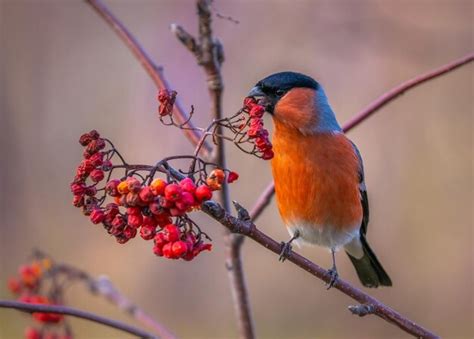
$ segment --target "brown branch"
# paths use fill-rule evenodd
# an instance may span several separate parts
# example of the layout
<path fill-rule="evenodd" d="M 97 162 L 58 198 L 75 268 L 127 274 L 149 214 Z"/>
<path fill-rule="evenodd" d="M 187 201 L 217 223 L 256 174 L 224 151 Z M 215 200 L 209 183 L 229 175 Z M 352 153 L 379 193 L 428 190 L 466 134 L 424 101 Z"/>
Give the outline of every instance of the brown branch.
<path fill-rule="evenodd" d="M 175 337 L 169 330 L 155 320 L 139 307 L 123 295 L 113 284 L 107 276 L 101 276 L 96 279 L 90 277 L 88 282 L 93 292 L 102 296 L 122 310 L 129 314 L 138 321 L 152 328 L 155 332 L 159 334 L 160 338 L 167 339 L 174 339 Z"/>
<path fill-rule="evenodd" d="M 423 74 L 404 82 L 384 94 L 370 104 L 363 110 L 356 114 L 356 116 L 350 120 L 343 126 L 343 130 L 347 132 L 356 126 L 383 107 L 407 91 L 435 78 L 450 72 L 474 60 L 474 53 L 470 53 L 470 54 Z"/>
<path fill-rule="evenodd" d="M 170 86 L 164 76 L 162 68 L 156 65 L 136 39 L 109 9 L 105 5 L 101 0 L 85 0 L 107 23 L 115 32 L 124 43 L 131 51 L 144 68 L 150 77 L 159 89 L 170 89 Z M 187 122 L 187 126 L 190 128 L 183 129 L 183 133 L 195 146 L 201 137 L 199 131 L 195 129 L 191 122 Z M 188 120 L 188 115 L 177 100 L 175 103 L 173 110 L 173 114 L 180 124 Z M 210 144 L 206 143 L 203 148 L 206 154 L 211 152 L 212 148 Z"/>
<path fill-rule="evenodd" d="M 406 81 L 387 92 L 374 101 L 365 108 L 359 112 L 351 119 L 343 125 L 343 131 L 347 132 L 357 126 L 383 107 L 409 90 L 435 78 L 450 72 L 474 60 L 474 53 L 470 53 L 470 54 L 428 72 Z M 271 182 L 257 200 L 252 209 L 252 211 L 259 211 L 254 218 L 256 219 L 269 204 L 275 191 L 273 182 Z"/>
<path fill-rule="evenodd" d="M 126 297 L 116 288 L 111 280 L 106 276 L 100 276 L 96 278 L 92 276 L 87 272 L 66 263 L 60 263 L 54 262 L 52 269 L 50 269 L 56 273 L 61 273 L 66 275 L 72 281 L 80 281 L 85 284 L 92 294 L 102 296 L 121 310 L 129 314 L 136 320 L 153 329 L 161 338 L 166 339 L 175 339 L 174 335 L 162 325 L 152 318 L 138 306 Z M 35 249 L 33 252 L 33 258 L 37 259 L 52 258 L 41 250 Z M 137 168 L 149 168 L 149 166 L 141 165 L 135 166 Z M 134 167 L 134 165 L 129 166 Z"/>
<path fill-rule="evenodd" d="M 211 0 L 196 0 L 199 22 L 198 28 L 199 32 L 197 40 L 180 26 L 175 24 L 171 25 L 171 30 L 176 36 L 195 57 L 198 64 L 204 69 L 211 101 L 211 114 L 214 120 L 219 120 L 223 117 L 222 106 L 223 81 L 221 73 L 221 65 L 224 60 L 223 48 L 217 39 L 213 38 L 212 31 Z M 224 240 L 226 247 L 226 264 L 232 292 L 240 337 L 251 339 L 255 337 L 249 299 L 245 280 L 241 254 L 242 237 L 227 231 Z M 221 139 L 217 145 L 213 159 L 221 168 L 226 168 L 226 163 L 224 143 Z M 228 186 L 226 183 L 220 193 L 220 200 L 226 211 L 230 211 L 230 199 Z M 215 134 L 222 135 L 222 127 L 218 125 Z"/>
<path fill-rule="evenodd" d="M 371 311 L 365 314 L 374 314 L 387 321 L 397 326 L 406 332 L 418 337 L 425 338 L 438 338 L 437 335 L 424 328 L 405 317 L 391 308 L 385 305 L 378 300 L 358 289 L 342 279 L 338 279 L 333 286 L 335 288 L 365 306 L 364 308 Z M 203 205 L 202 210 L 234 233 L 242 234 L 250 238 L 269 250 L 279 255 L 281 251 L 281 244 L 274 240 L 258 229 L 253 222 L 246 220 L 241 220 L 232 216 L 228 213 L 217 203 L 210 201 Z M 331 280 L 331 276 L 329 272 L 302 256 L 292 251 L 287 260 L 327 283 Z"/>
<path fill-rule="evenodd" d="M 39 312 L 60 314 L 69 315 L 75 317 L 80 318 L 94 322 L 123 331 L 141 338 L 157 338 L 156 336 L 137 328 L 116 320 L 111 319 L 89 312 L 69 307 L 63 306 L 52 305 L 34 304 L 15 301 L 0 300 L 0 308 L 7 308 L 14 309 L 31 313 L 34 312 Z"/>
<path fill-rule="evenodd" d="M 438 338 L 440 337 L 417 324 L 381 302 L 343 280 L 338 278 L 332 287 L 338 290 L 360 303 L 362 305 L 350 306 L 348 309 L 354 314 L 361 316 L 373 314 L 397 326 L 404 331 L 417 337 L 422 338 Z M 237 218 L 228 213 L 223 207 L 216 202 L 212 201 L 208 201 L 201 205 L 202 211 L 224 226 L 234 235 L 249 237 L 267 249 L 279 255 L 281 252 L 281 244 L 259 230 L 256 226 L 250 219 L 249 214 L 239 203 L 233 202 L 239 217 Z M 326 270 L 302 256 L 292 251 L 291 250 L 287 260 L 327 283 L 332 280 L 332 275 Z M 178 180 L 182 180 L 185 176 L 175 169 L 168 165 L 168 166 L 156 168 L 159 171 L 168 174 Z"/>

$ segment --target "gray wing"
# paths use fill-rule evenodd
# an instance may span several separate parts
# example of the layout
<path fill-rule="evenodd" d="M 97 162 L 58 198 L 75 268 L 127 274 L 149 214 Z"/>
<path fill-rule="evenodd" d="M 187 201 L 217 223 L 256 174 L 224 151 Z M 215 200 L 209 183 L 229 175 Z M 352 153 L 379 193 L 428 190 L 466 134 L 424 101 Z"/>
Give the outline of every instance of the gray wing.
<path fill-rule="evenodd" d="M 361 226 L 360 230 L 362 235 L 366 235 L 369 218 L 369 208 L 367 192 L 365 183 L 363 163 L 362 158 L 358 149 L 355 144 L 351 141 L 357 156 L 359 160 L 359 189 L 361 197 L 361 202 L 363 210 L 363 217 Z"/>

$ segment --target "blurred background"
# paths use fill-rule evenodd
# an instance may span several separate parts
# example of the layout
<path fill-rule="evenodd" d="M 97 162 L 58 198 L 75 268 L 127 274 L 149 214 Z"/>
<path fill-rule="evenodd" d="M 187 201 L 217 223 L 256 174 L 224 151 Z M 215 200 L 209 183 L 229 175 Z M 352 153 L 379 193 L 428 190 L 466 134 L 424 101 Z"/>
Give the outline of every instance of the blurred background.
<path fill-rule="evenodd" d="M 83 150 L 77 141 L 80 134 L 95 128 L 113 141 L 131 163 L 152 163 L 168 155 L 190 153 L 193 149 L 178 130 L 162 126 L 157 117 L 156 88 L 130 52 L 89 6 L 80 1 L 39 1 L 1 0 L 0 99 L 0 216 L 0 299 L 12 298 L 4 284 L 35 247 L 95 275 L 107 274 L 127 296 L 182 338 L 237 338 L 237 334 L 224 259 L 223 228 L 199 212 L 192 216 L 214 238 L 214 250 L 190 262 L 163 260 L 152 255 L 152 244 L 138 238 L 121 246 L 72 206 L 69 185 Z M 349 133 L 364 157 L 371 212 L 368 238 L 395 285 L 367 292 L 445 338 L 473 338 L 473 193 L 472 172 L 473 65 L 468 65 L 407 93 Z M 246 93 L 256 81 L 275 71 L 292 70 L 310 74 L 322 83 L 340 122 L 344 122 L 384 92 L 403 81 L 473 51 L 473 2 L 456 0 L 374 1 L 250 1 L 219 1 L 215 2 L 216 11 L 239 20 L 239 25 L 216 17 L 213 29 L 224 45 L 225 112 L 230 115 L 238 110 Z M 258 338 L 407 338 L 399 329 L 375 317 L 356 318 L 345 309 L 355 302 L 336 290 L 326 291 L 323 283 L 289 263 L 280 264 L 275 255 L 249 240 L 244 245 L 243 258 Z M 197 32 L 194 0 L 124 1 L 105 1 L 161 66 L 184 106 L 195 105 L 195 124 L 205 126 L 209 119 L 209 104 L 202 70 L 169 31 L 169 23 L 180 23 L 191 32 Z M 233 198 L 249 208 L 271 178 L 269 163 L 253 158 L 228 145 L 228 166 L 242 175 L 231 188 Z M 89 295 L 81 285 L 68 290 L 67 304 L 139 325 L 102 299 Z M 29 317 L 11 310 L 0 310 L 0 338 L 21 338 Z M 111 329 L 73 318 L 72 322 L 77 338 L 129 338 Z M 273 202 L 258 222 L 258 227 L 279 241 L 288 238 Z M 330 267 L 330 255 L 326 249 L 306 248 L 297 250 L 324 267 Z M 339 275 L 361 287 L 346 254 L 338 253 Z"/>

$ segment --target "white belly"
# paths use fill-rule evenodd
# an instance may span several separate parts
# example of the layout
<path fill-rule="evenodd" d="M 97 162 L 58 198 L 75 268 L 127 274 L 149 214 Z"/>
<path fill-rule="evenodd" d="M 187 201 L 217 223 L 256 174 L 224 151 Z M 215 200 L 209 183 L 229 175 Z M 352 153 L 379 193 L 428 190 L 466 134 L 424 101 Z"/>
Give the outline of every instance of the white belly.
<path fill-rule="evenodd" d="M 359 228 L 355 226 L 348 228 L 353 231 L 341 231 L 329 226 L 315 226 L 302 223 L 296 223 L 291 225 L 287 225 L 288 231 L 292 237 L 298 229 L 300 236 L 293 241 L 299 246 L 304 245 L 317 245 L 329 248 L 330 249 L 336 250 L 352 241 L 354 238 L 359 239 Z"/>

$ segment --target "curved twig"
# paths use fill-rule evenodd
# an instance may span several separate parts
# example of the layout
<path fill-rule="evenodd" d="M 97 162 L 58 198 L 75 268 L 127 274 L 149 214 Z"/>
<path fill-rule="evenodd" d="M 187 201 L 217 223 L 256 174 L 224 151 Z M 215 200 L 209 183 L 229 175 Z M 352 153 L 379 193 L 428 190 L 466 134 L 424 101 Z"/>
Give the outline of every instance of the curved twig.
<path fill-rule="evenodd" d="M 158 338 L 158 337 L 142 330 L 119 321 L 111 319 L 89 312 L 65 306 L 35 304 L 16 301 L 0 300 L 0 308 L 6 308 L 19 310 L 27 312 L 36 312 L 55 313 L 73 316 L 74 317 L 80 318 L 94 322 L 123 331 L 141 338 Z"/>
<path fill-rule="evenodd" d="M 159 89 L 170 89 L 170 86 L 163 74 L 163 69 L 156 65 L 136 39 L 105 5 L 101 0 L 85 0 L 107 23 L 115 32 L 124 43 L 131 51 L 144 68 L 153 81 Z M 189 128 L 183 129 L 183 132 L 188 139 L 194 144 L 198 143 L 201 137 L 199 131 L 195 129 L 192 123 L 188 120 L 187 125 Z M 174 114 L 179 122 L 184 124 L 188 119 L 188 115 L 176 99 L 173 110 Z M 204 143 L 203 150 L 207 153 L 211 152 L 212 148 L 208 143 Z"/>

